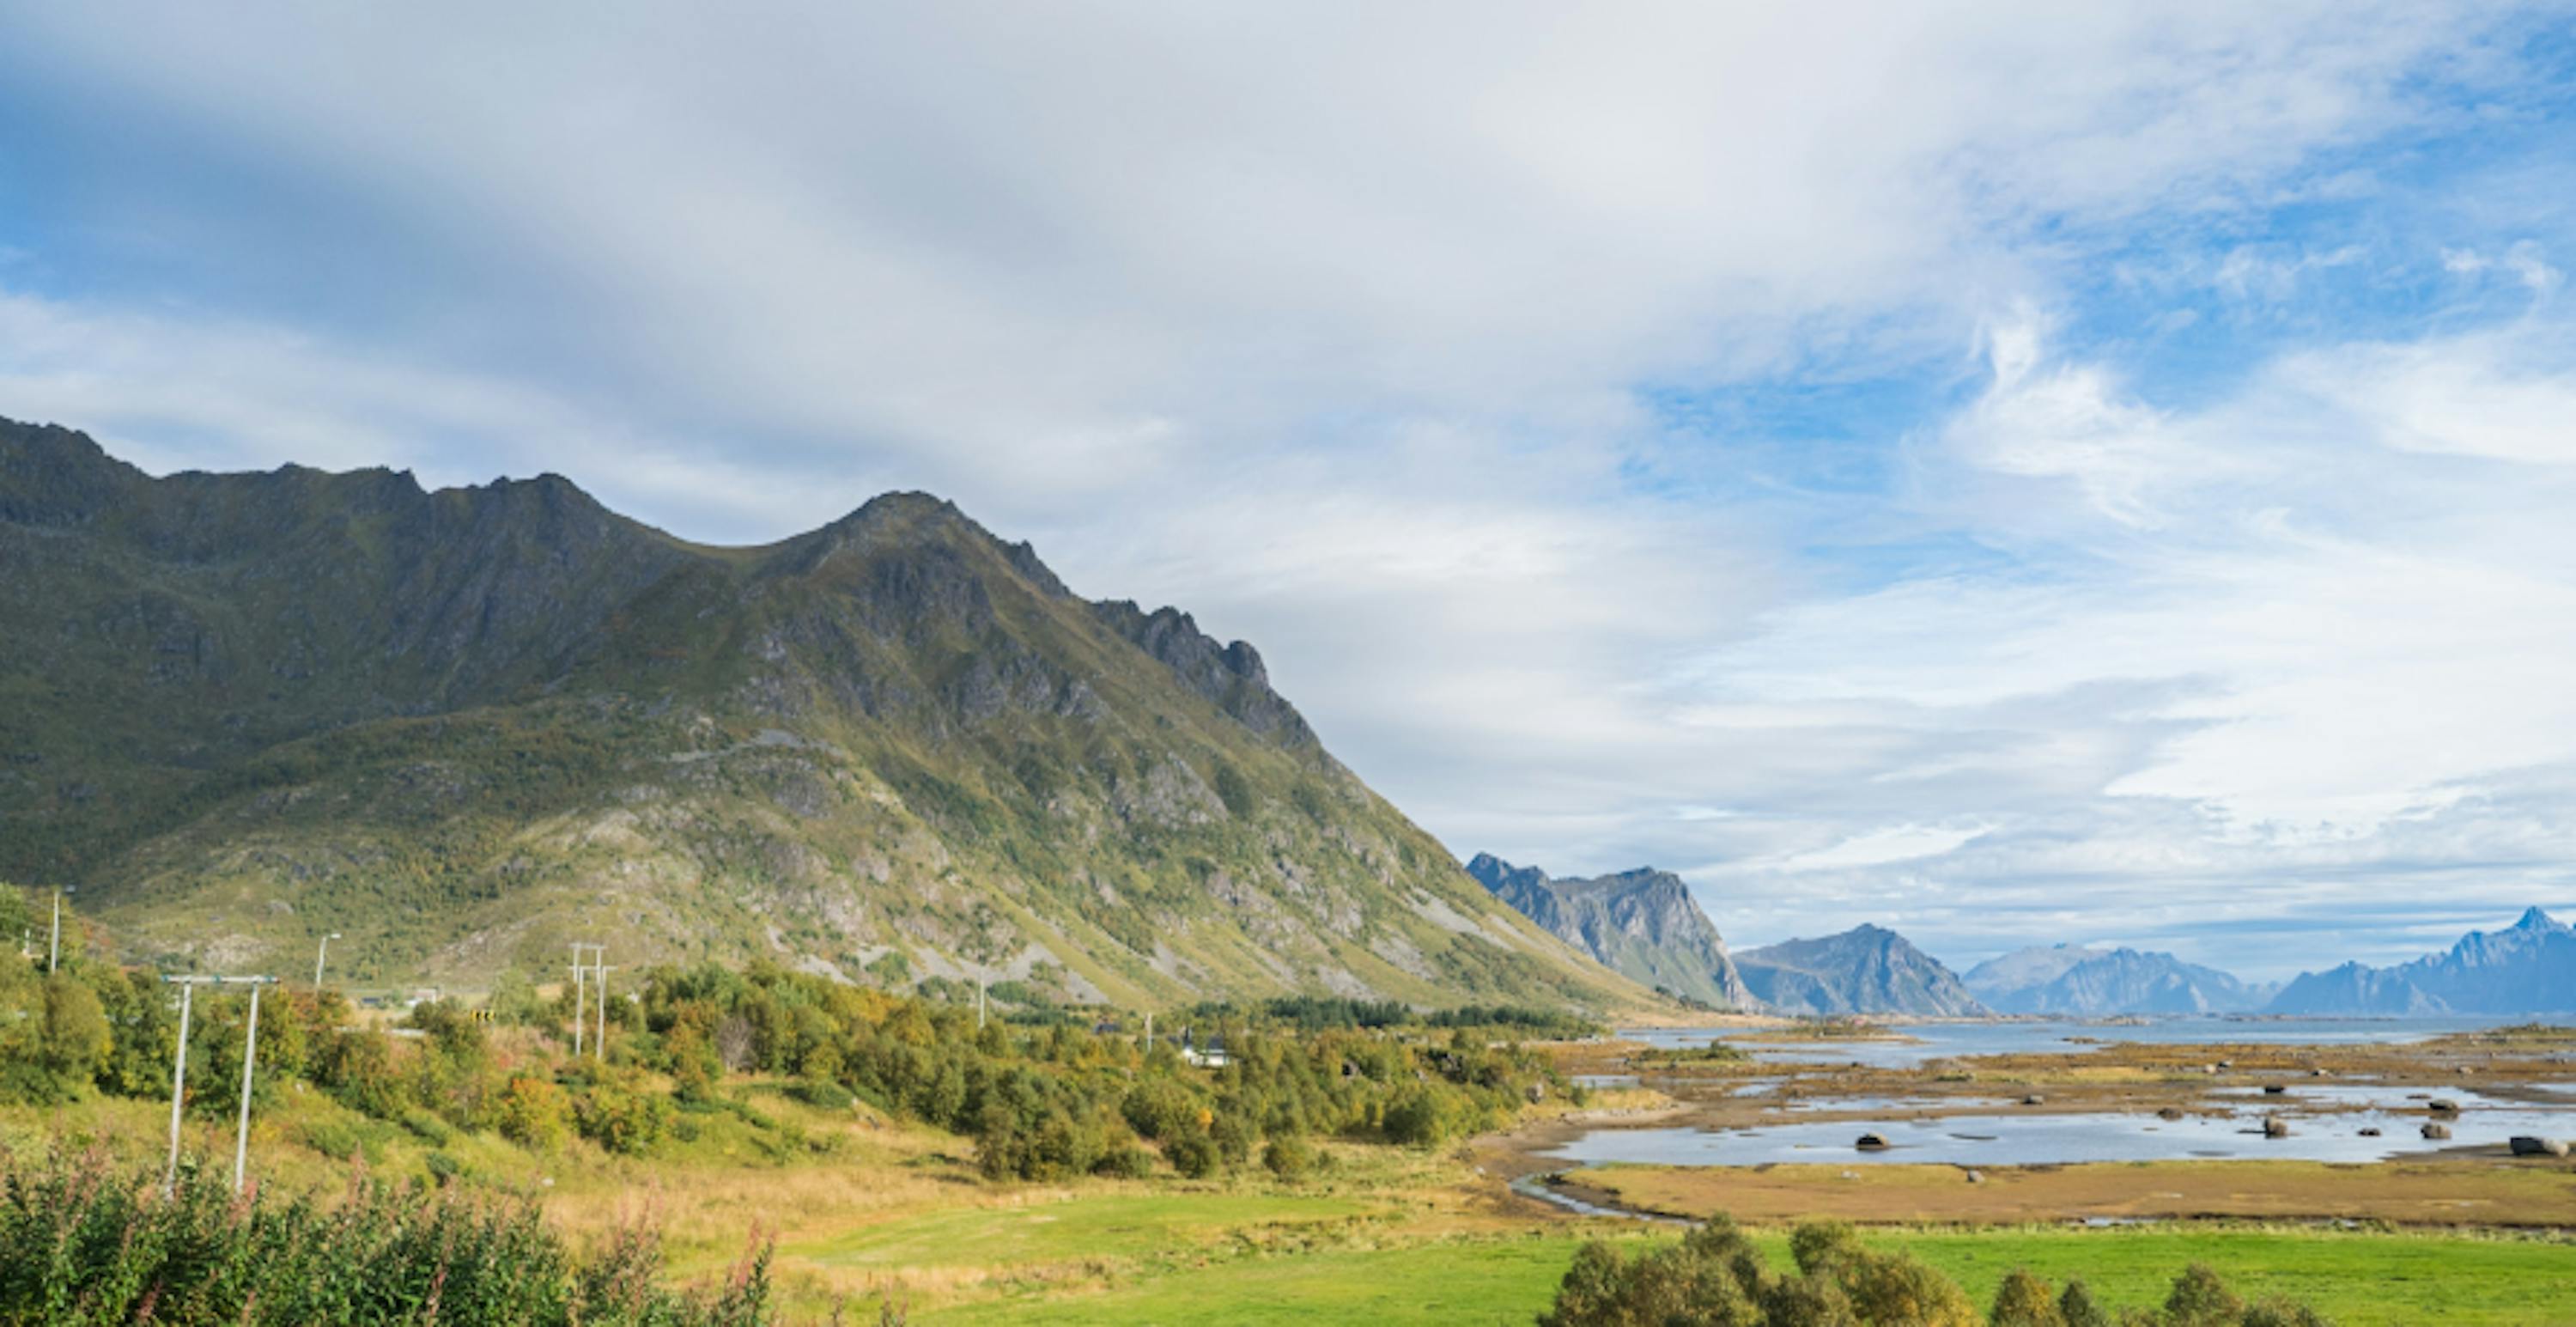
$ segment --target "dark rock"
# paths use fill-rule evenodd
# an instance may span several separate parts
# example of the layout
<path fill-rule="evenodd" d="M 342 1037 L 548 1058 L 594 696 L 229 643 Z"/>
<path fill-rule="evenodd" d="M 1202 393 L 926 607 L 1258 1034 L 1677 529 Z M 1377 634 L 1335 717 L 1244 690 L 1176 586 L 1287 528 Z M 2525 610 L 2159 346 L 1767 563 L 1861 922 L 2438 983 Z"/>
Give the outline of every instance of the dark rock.
<path fill-rule="evenodd" d="M 2366 1137 L 2382 1137 L 2382 1130 L 2374 1125 L 2361 1128 L 2358 1132 L 2359 1136 Z"/>
<path fill-rule="evenodd" d="M 2534 1136 L 2516 1136 L 2510 1139 L 2509 1146 L 2513 1156 L 2549 1156 L 2566 1159 L 2570 1154 L 2570 1144 L 2562 1139 Z"/>
<path fill-rule="evenodd" d="M 2267 1116 L 2263 1123 L 2263 1134 L 2268 1138 L 2278 1138 L 2290 1136 L 2291 1131 L 2288 1121 L 2277 1116 Z"/>
<path fill-rule="evenodd" d="M 2185 1118 L 2185 1112 L 2177 1107 L 2168 1106 L 2160 1109 L 2156 1112 L 2158 1118 L 2169 1121 L 2178 1121 Z"/>
<path fill-rule="evenodd" d="M 2421 1137 L 2430 1140 L 2448 1140 L 2454 1135 L 2449 1125 L 2439 1122 L 2426 1122 L 2420 1129 Z"/>
<path fill-rule="evenodd" d="M 2263 1094 L 2276 1096 L 2285 1094 L 2286 1086 L 2279 1084 L 2266 1084 L 2261 1089 Z"/>
<path fill-rule="evenodd" d="M 1891 1145 L 1883 1135 L 1873 1132 L 1865 1132 L 1857 1139 L 1855 1146 L 1858 1150 L 1867 1151 L 1887 1150 Z"/>
<path fill-rule="evenodd" d="M 1640 984 L 1726 1009 L 1749 1009 L 1757 1003 L 1729 955 L 1723 939 L 1677 875 L 1648 868 L 1590 879 L 1555 879 L 1534 867 L 1517 868 L 1489 854 L 1479 854 L 1466 865 L 1467 873 L 1494 895 L 1539 925 Z"/>
<path fill-rule="evenodd" d="M 2455 1100 L 2446 1098 L 2433 1098 L 2428 1102 L 2427 1109 L 2432 1112 L 2438 1114 L 2457 1115 L 2460 1111 L 2460 1106 Z"/>

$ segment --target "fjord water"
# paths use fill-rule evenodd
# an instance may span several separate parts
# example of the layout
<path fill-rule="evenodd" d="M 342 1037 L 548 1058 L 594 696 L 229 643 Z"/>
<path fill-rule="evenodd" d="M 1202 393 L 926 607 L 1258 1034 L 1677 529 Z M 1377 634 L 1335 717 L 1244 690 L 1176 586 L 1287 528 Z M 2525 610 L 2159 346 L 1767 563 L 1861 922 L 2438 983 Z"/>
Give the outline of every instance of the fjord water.
<path fill-rule="evenodd" d="M 2257 1159 L 2366 1162 L 2455 1147 L 2502 1147 L 2512 1136 L 2576 1134 L 2576 1096 L 2556 1105 L 2468 1103 L 2461 1115 L 2440 1117 L 2455 1130 L 2451 1141 L 2424 1140 L 2417 1131 L 2429 1114 L 2393 1103 L 2386 1108 L 2303 1115 L 2295 1093 L 2281 1106 L 2168 1121 L 2146 1112 L 2002 1113 L 1940 1117 L 1856 1114 L 1833 1120 L 1802 1120 L 1736 1129 L 1611 1129 L 1591 1131 L 1546 1153 L 1572 1164 L 1625 1163 L 1701 1166 L 1741 1166 L 1777 1163 L 1931 1163 L 1988 1166 L 2207 1159 Z M 2289 1120 L 2288 1137 L 2264 1137 L 2261 1119 L 2276 1110 Z M 1883 1134 L 1890 1146 L 1883 1151 L 1858 1151 L 1853 1144 L 1863 1130 Z M 2361 1136 L 2363 1127 L 2380 1128 L 2381 1137 Z"/>
<path fill-rule="evenodd" d="M 1905 1024 L 1894 1027 L 1900 1038 L 1857 1038 L 1791 1042 L 1746 1041 L 1742 1028 L 1647 1028 L 1622 1030 L 1619 1036 L 1656 1048 L 1690 1048 L 1730 1039 L 1755 1059 L 1786 1064 L 1860 1064 L 1876 1068 L 1906 1068 L 1949 1057 L 2033 1053 L 2081 1053 L 2118 1043 L 2344 1045 L 2370 1043 L 2400 1044 L 2527 1021 L 2502 1015 L 2427 1018 L 2320 1018 L 2178 1017 L 2119 1023 L 2077 1020 L 1990 1020 Z"/>
<path fill-rule="evenodd" d="M 2438 1117 L 2454 1130 L 2448 1141 L 2421 1138 L 2430 1092 L 2392 1083 L 2300 1081 L 2271 1097 L 2254 1087 L 2221 1088 L 2216 1112 L 2166 1121 L 2147 1111 L 2044 1112 L 1989 1099 L 1806 1096 L 1782 1105 L 1804 1117 L 1738 1128 L 1601 1129 L 1549 1150 L 1548 1156 L 1574 1164 L 1627 1163 L 1709 1166 L 1879 1162 L 1999 1165 L 2206 1159 L 2267 1159 L 2366 1162 L 2456 1147 L 2500 1147 L 2515 1135 L 2576 1136 L 2576 1084 L 2538 1084 L 2531 1099 L 2495 1098 L 2461 1086 L 2440 1090 L 2464 1109 Z M 2302 1045 L 2397 1044 L 2510 1023 L 2511 1019 L 2463 1017 L 2431 1019 L 2172 1018 L 2139 1023 L 2027 1020 L 1906 1025 L 1903 1040 L 1848 1039 L 1786 1044 L 1743 1041 L 1739 1029 L 1645 1029 L 1622 1034 L 1660 1047 L 1690 1047 L 1734 1036 L 1754 1058 L 1781 1064 L 1846 1064 L 1905 1069 L 1945 1058 L 2018 1053 L 2081 1054 L 2123 1041 L 2167 1045 Z M 1863 1153 L 1853 1145 L 1863 1131 L 1884 1135 L 1888 1149 Z M 2265 1137 L 2261 1123 L 2271 1113 L 2288 1120 L 2288 1137 Z M 1779 1081 L 1772 1078 L 1739 1095 L 1762 1096 Z M 1963 1107 L 1976 1113 L 1933 1117 L 1926 1111 Z"/>

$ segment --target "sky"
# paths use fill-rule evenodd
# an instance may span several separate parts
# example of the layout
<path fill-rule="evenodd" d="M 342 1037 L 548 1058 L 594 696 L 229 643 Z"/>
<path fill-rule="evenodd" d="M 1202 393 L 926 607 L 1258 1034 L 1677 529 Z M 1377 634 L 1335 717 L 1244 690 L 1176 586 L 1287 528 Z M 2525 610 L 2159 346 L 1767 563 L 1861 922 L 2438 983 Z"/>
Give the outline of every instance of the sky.
<path fill-rule="evenodd" d="M 438 485 L 559 471 L 621 510 L 699 541 L 767 543 L 901 487 L 934 491 L 1042 554 L 1079 593 L 1186 607 L 1212 635 L 1250 639 L 1338 756 L 1448 845 L 1576 876 L 1649 864 L 1679 872 L 1737 948 L 1878 921 L 1959 966 L 2026 943 L 2131 943 L 2258 975 L 2409 957 L 2538 905 L 2576 912 L 2576 9 L 2322 0 L 2121 3 L 781 5 L 0 4 L 0 416 L 74 425 L 148 470 L 394 465 Z"/>

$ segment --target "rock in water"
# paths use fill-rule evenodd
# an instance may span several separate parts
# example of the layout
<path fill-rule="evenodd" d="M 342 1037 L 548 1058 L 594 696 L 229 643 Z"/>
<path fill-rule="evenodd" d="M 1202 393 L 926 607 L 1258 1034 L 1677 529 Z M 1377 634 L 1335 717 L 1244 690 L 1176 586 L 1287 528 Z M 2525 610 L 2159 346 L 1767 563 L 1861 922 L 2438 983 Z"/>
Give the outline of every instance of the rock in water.
<path fill-rule="evenodd" d="M 1864 1151 L 1876 1151 L 1887 1150 L 1891 1145 L 1883 1135 L 1873 1132 L 1866 1132 L 1859 1136 L 1855 1144 L 1856 1149 Z"/>
<path fill-rule="evenodd" d="M 2533 1136 L 2515 1136 L 2510 1141 L 2511 1153 L 2516 1156 L 2538 1156 L 2543 1155 L 2566 1159 L 2570 1154 L 2570 1144 L 2565 1140 Z"/>
<path fill-rule="evenodd" d="M 2277 1116 L 2266 1117 L 2263 1123 L 2263 1134 L 2268 1138 L 2278 1138 L 2290 1136 L 2291 1131 L 2287 1121 Z"/>
<path fill-rule="evenodd" d="M 2438 1122 L 2428 1122 L 2421 1127 L 2420 1133 L 2422 1137 L 2429 1140 L 2447 1140 L 2452 1138 L 2452 1130 L 2448 1125 Z"/>

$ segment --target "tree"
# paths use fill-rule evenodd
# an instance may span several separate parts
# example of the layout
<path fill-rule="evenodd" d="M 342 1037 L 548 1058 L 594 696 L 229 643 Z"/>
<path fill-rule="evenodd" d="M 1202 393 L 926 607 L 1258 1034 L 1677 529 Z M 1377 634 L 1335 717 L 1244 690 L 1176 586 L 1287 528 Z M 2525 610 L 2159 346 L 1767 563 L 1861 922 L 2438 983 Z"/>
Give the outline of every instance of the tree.
<path fill-rule="evenodd" d="M 552 1081 L 526 1074 L 514 1076 L 502 1093 L 496 1108 L 497 1125 L 502 1134 L 513 1141 L 538 1150 L 552 1150 L 563 1142 L 569 1127 L 570 1103 L 564 1091 Z"/>
<path fill-rule="evenodd" d="M 45 1030 L 44 1053 L 47 1069 L 66 1085 L 91 1083 L 106 1063 L 113 1046 L 110 1027 L 99 999 L 85 983 L 66 970 L 47 978 L 44 991 Z"/>
<path fill-rule="evenodd" d="M 2058 1307 L 2067 1327 L 2116 1327 L 2115 1321 L 2109 1312 L 2097 1303 L 2085 1283 L 2079 1279 L 2070 1281 L 2059 1298 Z"/>
<path fill-rule="evenodd" d="M 2204 1264 L 2193 1263 L 2175 1280 L 2164 1306 L 2165 1327 L 2239 1327 L 2245 1312 L 2244 1303 L 2228 1289 L 2215 1271 Z"/>
<path fill-rule="evenodd" d="M 2000 1287 L 1988 1317 L 1990 1327 L 2067 1327 L 2066 1317 L 2047 1283 L 2024 1269 L 2017 1268 L 2007 1275 Z"/>

